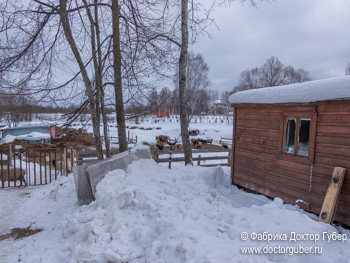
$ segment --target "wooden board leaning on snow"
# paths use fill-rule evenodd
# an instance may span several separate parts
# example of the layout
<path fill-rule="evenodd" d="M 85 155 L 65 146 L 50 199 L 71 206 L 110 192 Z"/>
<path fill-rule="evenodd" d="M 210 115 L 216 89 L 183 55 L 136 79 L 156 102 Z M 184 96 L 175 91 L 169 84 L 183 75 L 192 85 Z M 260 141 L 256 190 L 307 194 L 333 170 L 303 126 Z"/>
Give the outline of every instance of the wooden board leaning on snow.
<path fill-rule="evenodd" d="M 345 168 L 339 167 L 335 167 L 331 180 L 330 184 L 327 191 L 323 204 L 319 218 L 319 221 L 330 224 L 333 220 L 336 209 L 336 208 L 343 183 L 346 170 Z"/>

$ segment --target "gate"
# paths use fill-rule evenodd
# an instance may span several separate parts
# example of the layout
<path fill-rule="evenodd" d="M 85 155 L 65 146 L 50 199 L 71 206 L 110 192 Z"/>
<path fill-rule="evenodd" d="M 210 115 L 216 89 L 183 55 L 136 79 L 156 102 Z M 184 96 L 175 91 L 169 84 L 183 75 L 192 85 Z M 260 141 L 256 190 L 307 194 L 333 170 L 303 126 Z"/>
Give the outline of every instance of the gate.
<path fill-rule="evenodd" d="M 67 175 L 72 171 L 72 167 L 74 167 L 76 162 L 75 160 L 76 150 L 72 148 L 41 148 L 19 149 L 11 147 L 7 150 L 0 150 L 0 174 L 1 188 L 14 187 L 29 185 L 31 186 L 36 185 L 42 185 L 50 183 L 54 180 L 56 180 L 58 176 Z"/>

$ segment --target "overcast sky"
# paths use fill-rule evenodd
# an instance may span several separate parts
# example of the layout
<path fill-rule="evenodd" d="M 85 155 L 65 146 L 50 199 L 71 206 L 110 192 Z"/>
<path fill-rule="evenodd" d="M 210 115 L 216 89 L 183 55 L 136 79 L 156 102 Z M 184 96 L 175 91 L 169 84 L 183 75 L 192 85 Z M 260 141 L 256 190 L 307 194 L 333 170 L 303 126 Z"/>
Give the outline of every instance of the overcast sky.
<path fill-rule="evenodd" d="M 242 5 L 239 0 L 224 8 L 217 7 L 212 15 L 218 25 L 219 31 L 215 26 L 211 26 L 208 31 L 212 34 L 212 39 L 201 37 L 195 45 L 190 47 L 192 51 L 202 53 L 210 68 L 209 76 L 212 83 L 211 89 L 222 91 L 230 91 L 238 82 L 240 73 L 245 69 L 260 66 L 272 55 L 277 56 L 284 65 L 290 65 L 297 69 L 301 68 L 309 72 L 313 80 L 345 75 L 345 68 L 350 58 L 350 0 L 278 0 L 267 3 L 258 1 L 257 8 L 252 8 L 247 4 Z"/>

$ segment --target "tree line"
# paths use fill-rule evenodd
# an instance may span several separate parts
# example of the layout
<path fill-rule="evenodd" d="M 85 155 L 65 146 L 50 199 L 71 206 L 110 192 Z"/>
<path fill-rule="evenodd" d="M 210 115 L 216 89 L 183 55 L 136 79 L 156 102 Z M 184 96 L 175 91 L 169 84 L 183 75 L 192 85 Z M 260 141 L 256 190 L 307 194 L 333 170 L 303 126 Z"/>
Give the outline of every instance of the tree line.
<path fill-rule="evenodd" d="M 69 117 L 69 121 L 73 121 L 82 113 L 90 114 L 92 122 L 94 138 L 99 160 L 103 158 L 100 124 L 108 157 L 110 148 L 106 112 L 108 107 L 114 107 L 116 114 L 120 151 L 127 150 L 124 105 L 137 100 L 141 97 L 146 98 L 148 93 L 159 86 L 160 80 L 175 76 L 178 110 L 180 116 L 181 134 L 186 164 L 191 162 L 191 152 L 188 131 L 188 115 L 193 111 L 192 106 L 195 99 L 189 100 L 191 96 L 190 89 L 204 90 L 208 83 L 190 76 L 195 72 L 199 75 L 206 71 L 203 64 L 196 65 L 200 60 L 197 55 L 192 56 L 188 50 L 189 44 L 195 42 L 200 34 L 205 33 L 207 26 L 213 22 L 210 15 L 214 7 L 214 1 L 206 7 L 201 0 L 178 0 L 144 1 L 122 0 L 61 0 L 57 1 L 43 0 L 2 0 L 0 4 L 0 40 L 0 95 L 17 94 L 29 99 L 35 105 L 42 103 L 57 105 L 73 100 L 78 107 Z M 255 5 L 255 0 L 241 0 L 250 4 Z M 232 2 L 228 0 L 222 2 Z"/>
<path fill-rule="evenodd" d="M 106 111 L 106 105 L 112 105 L 115 109 L 118 129 L 119 151 L 127 150 L 125 124 L 124 104 L 140 96 L 157 85 L 159 80 L 176 69 L 178 73 L 178 95 L 182 142 L 185 152 L 186 163 L 191 162 L 191 151 L 189 143 L 186 98 L 186 79 L 189 43 L 195 42 L 198 37 L 212 21 L 209 16 L 213 6 L 205 7 L 201 1 L 193 0 L 134 1 L 128 0 L 67 0 L 51 1 L 47 0 L 17 1 L 5 0 L 0 2 L 0 41 L 0 82 L 1 94 L 18 94 L 32 98 L 34 104 L 47 102 L 55 104 L 73 100 L 80 105 L 70 118 L 71 121 L 85 111 L 91 115 L 94 138 L 99 160 L 103 158 L 99 126 L 102 122 L 104 139 L 107 156 L 109 155 L 109 147 Z M 253 0 L 246 1 L 254 4 Z"/>

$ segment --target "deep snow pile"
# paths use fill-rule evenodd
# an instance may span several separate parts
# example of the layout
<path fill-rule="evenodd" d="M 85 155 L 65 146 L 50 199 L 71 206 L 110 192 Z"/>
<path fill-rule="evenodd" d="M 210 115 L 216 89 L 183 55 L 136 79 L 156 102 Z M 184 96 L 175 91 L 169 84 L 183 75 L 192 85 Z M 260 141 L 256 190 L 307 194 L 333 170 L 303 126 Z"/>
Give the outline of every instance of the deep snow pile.
<path fill-rule="evenodd" d="M 291 232 L 302 234 L 317 234 L 322 236 L 323 232 L 331 233 L 339 231 L 332 226 L 317 222 L 299 208 L 284 204 L 280 199 L 270 200 L 262 196 L 247 193 L 231 185 L 228 169 L 224 171 L 221 167 L 210 168 L 177 166 L 170 170 L 155 163 L 151 160 L 142 160 L 131 163 L 126 174 L 123 170 L 116 170 L 107 174 L 97 187 L 96 201 L 87 206 L 78 207 L 76 203 L 73 181 L 71 177 L 61 179 L 51 185 L 28 188 L 33 190 L 31 198 L 19 205 L 18 211 L 12 214 L 13 220 L 8 227 L 28 226 L 30 222 L 35 222 L 32 227 L 43 228 L 43 232 L 18 241 L 8 240 L 0 242 L 1 255 L 5 262 L 39 262 L 209 262 L 310 262 L 350 262 L 350 242 L 320 240 L 316 242 L 312 241 L 275 241 L 241 240 L 241 233 L 246 232 L 250 235 L 254 233 L 285 234 L 289 237 Z M 296 254 L 292 256 L 288 254 L 242 254 L 241 247 L 249 246 L 267 247 L 289 246 L 322 247 L 322 254 Z M 15 191 L 0 191 L 0 198 L 7 201 Z M 350 231 L 342 229 L 342 234 L 348 235 Z M 33 210 L 31 206 L 39 207 Z"/>

